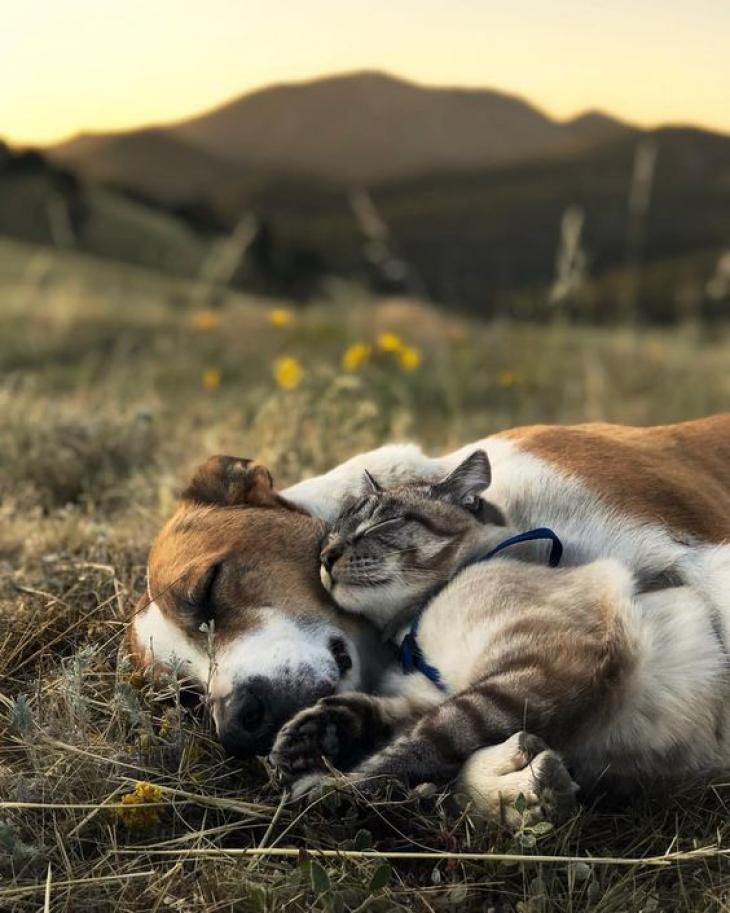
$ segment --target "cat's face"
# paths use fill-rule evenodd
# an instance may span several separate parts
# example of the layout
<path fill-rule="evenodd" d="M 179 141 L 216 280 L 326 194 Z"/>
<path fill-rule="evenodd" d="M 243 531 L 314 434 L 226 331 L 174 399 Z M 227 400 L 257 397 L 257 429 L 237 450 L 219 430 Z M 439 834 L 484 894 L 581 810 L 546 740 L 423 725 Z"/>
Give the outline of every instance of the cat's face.
<path fill-rule="evenodd" d="M 404 610 L 413 608 L 436 588 L 450 579 L 480 545 L 486 523 L 504 523 L 498 511 L 478 496 L 490 482 L 489 462 L 483 451 L 477 451 L 439 484 L 415 483 L 384 490 L 368 475 L 362 496 L 347 506 L 333 525 L 322 548 L 320 573 L 323 584 L 342 609 L 364 615 L 380 626 L 387 625 Z"/>

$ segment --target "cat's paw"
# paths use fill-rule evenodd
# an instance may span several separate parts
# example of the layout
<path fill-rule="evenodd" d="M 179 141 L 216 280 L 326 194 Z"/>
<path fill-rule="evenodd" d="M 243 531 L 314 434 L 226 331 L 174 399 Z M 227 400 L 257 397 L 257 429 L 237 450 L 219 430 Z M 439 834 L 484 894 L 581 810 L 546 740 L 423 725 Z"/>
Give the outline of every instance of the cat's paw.
<path fill-rule="evenodd" d="M 330 775 L 322 772 L 315 771 L 304 775 L 295 780 L 291 785 L 290 792 L 290 798 L 294 801 L 304 800 L 315 801 L 322 797 L 336 787 L 336 779 Z"/>
<path fill-rule="evenodd" d="M 290 798 L 294 801 L 305 800 L 309 802 L 319 801 L 329 795 L 335 794 L 340 797 L 348 796 L 352 799 L 361 802 L 372 803 L 379 800 L 389 801 L 394 793 L 398 793 L 398 783 L 383 777 L 367 777 L 356 771 L 348 774 L 314 771 L 297 778 L 290 786 Z M 406 795 L 399 795 L 400 799 Z"/>
<path fill-rule="evenodd" d="M 542 821 L 558 824 L 575 813 L 578 787 L 572 780 L 561 758 L 540 739 L 528 733 L 519 732 L 502 743 L 475 752 L 464 765 L 459 778 L 459 787 L 479 815 L 513 830 Z"/>
<path fill-rule="evenodd" d="M 328 764 L 339 769 L 347 769 L 357 762 L 371 744 L 368 723 L 372 715 L 371 699 L 355 692 L 322 699 L 314 706 L 301 711 L 282 727 L 275 741 L 270 759 L 286 783 L 312 773 L 326 770 Z"/>

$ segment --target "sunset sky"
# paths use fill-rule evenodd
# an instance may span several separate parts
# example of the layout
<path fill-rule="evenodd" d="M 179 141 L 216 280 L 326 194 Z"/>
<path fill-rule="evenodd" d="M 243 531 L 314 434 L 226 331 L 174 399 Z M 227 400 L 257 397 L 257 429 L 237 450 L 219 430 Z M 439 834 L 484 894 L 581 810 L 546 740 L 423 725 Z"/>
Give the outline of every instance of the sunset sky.
<path fill-rule="evenodd" d="M 183 118 L 265 84 L 358 69 L 381 69 L 428 84 L 492 87 L 522 95 L 561 118 L 597 106 L 637 123 L 690 122 L 730 132 L 730 0 L 615 0 L 603 4 L 586 0 L 525 0 L 509 3 L 486 0 L 138 0 L 13 0 L 4 6 L 0 31 L 0 136 L 15 143 L 48 143 L 83 130 L 120 129 Z"/>

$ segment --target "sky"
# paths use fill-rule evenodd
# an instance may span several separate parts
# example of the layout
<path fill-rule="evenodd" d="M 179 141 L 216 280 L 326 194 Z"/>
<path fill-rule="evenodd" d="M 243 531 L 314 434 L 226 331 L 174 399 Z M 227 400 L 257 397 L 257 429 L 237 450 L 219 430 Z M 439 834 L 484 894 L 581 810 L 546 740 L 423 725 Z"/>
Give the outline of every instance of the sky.
<path fill-rule="evenodd" d="M 730 0 L 452 0 L 101 0 L 5 0 L 0 31 L 0 136 L 16 144 L 48 144 L 82 131 L 117 130 L 180 119 L 206 110 L 259 86 L 360 69 L 381 69 L 425 84 L 495 88 L 521 95 L 561 119 L 597 107 L 639 124 L 692 123 L 730 132 Z"/>

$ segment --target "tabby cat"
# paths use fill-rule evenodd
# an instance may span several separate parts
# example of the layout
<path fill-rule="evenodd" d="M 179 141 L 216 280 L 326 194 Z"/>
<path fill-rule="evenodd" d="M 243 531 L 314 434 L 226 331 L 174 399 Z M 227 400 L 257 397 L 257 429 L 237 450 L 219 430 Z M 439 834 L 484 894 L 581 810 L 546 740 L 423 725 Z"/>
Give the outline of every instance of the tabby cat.
<path fill-rule="evenodd" d="M 322 582 L 340 608 L 361 615 L 389 633 L 394 633 L 399 622 L 407 620 L 464 565 L 488 552 L 513 533 L 499 509 L 479 496 L 491 482 L 491 468 L 486 452 L 479 450 L 469 456 L 443 480 L 435 484 L 422 482 L 408 483 L 386 490 L 366 471 L 361 498 L 345 505 L 330 530 L 320 557 Z"/>
<path fill-rule="evenodd" d="M 507 768 L 517 771 L 527 755 L 536 777 L 551 780 L 552 817 L 559 817 L 573 806 L 574 787 L 559 756 L 547 750 L 542 738 L 568 760 L 578 782 L 591 786 L 606 773 L 635 782 L 640 775 L 661 776 L 671 751 L 686 766 L 718 748 L 707 744 L 722 688 L 698 690 L 697 681 L 721 683 L 726 666 L 720 643 L 715 657 L 704 649 L 690 654 L 674 634 L 679 606 L 705 624 L 706 611 L 697 593 L 685 586 L 641 593 L 632 574 L 614 559 L 568 568 L 547 567 L 544 543 L 520 545 L 520 558 L 496 556 L 487 561 L 477 561 L 514 533 L 507 518 L 479 496 L 491 481 L 487 455 L 479 450 L 439 484 L 411 483 L 384 490 L 369 476 L 361 499 L 344 510 L 333 526 L 321 555 L 321 580 L 343 611 L 362 613 L 401 644 L 415 615 L 419 620 L 407 652 L 420 658 L 411 674 L 395 673 L 383 694 L 349 693 L 326 699 L 295 716 L 280 732 L 272 756 L 285 778 L 296 780 L 299 793 L 311 787 L 324 772 L 323 758 L 361 785 L 383 776 L 410 783 L 447 781 L 460 774 L 473 799 L 496 746 L 504 746 L 523 761 L 507 758 Z M 677 716 L 683 706 L 693 706 L 698 719 L 678 727 Z M 682 663 L 687 676 L 667 677 L 666 668 Z M 527 800 L 544 804 L 545 790 Z M 718 642 L 702 628 L 708 643 Z"/>
<path fill-rule="evenodd" d="M 455 593 L 454 584 L 442 590 L 460 568 L 483 557 L 516 532 L 496 507 L 480 496 L 491 482 L 491 467 L 485 451 L 476 451 L 439 483 L 413 482 L 385 490 L 366 471 L 361 498 L 347 504 L 330 530 L 321 555 L 321 577 L 324 585 L 342 609 L 365 616 L 398 644 L 404 638 L 400 629 L 423 606 L 424 638 L 431 640 L 433 623 L 445 607 L 448 637 L 467 638 L 475 649 L 483 644 L 483 632 L 468 606 L 450 606 L 439 597 Z M 387 685 L 388 696 L 372 697 L 357 693 L 320 703 L 316 711 L 322 732 L 306 711 L 299 721 L 304 723 L 305 745 L 298 742 L 303 732 L 296 722 L 283 729 L 271 757 L 286 777 L 296 778 L 324 755 L 339 767 L 350 767 L 378 745 L 463 688 L 465 665 L 458 680 L 440 679 L 437 685 L 422 674 L 407 677 L 395 673 Z M 558 758 L 537 738 L 518 732 L 499 749 L 515 772 L 512 794 L 527 796 L 533 805 L 550 801 L 552 818 L 572 807 L 574 787 Z M 544 546 L 530 542 L 514 547 L 523 559 L 540 560 Z M 530 779 L 541 778 L 543 788 L 538 796 L 518 773 L 531 761 Z M 500 777 L 500 789 L 509 793 L 509 778 Z M 446 675 L 447 667 L 438 655 L 440 666 Z M 300 780 L 301 791 L 310 781 Z M 327 720 L 320 715 L 327 707 Z"/>

